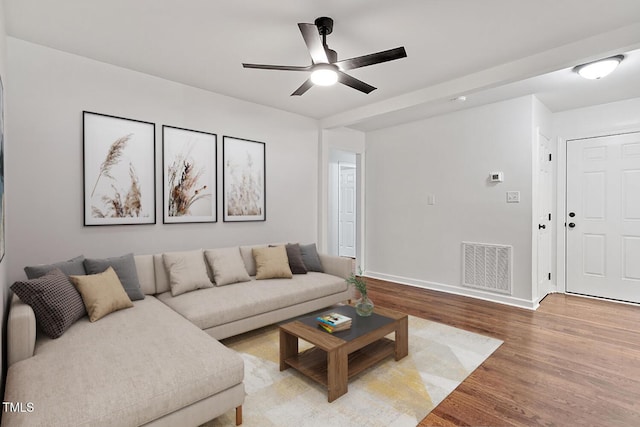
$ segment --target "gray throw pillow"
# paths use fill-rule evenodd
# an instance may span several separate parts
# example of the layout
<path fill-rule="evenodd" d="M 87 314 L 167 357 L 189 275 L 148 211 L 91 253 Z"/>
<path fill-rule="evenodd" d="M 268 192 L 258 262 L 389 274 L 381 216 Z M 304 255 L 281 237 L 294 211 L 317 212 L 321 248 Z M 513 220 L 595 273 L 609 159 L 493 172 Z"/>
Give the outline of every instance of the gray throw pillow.
<path fill-rule="evenodd" d="M 95 274 L 102 273 L 108 269 L 108 267 L 112 267 L 116 273 L 123 287 L 131 301 L 140 300 L 146 298 L 141 290 L 135 262 L 133 254 L 130 253 L 122 256 L 102 259 L 84 259 L 84 265 L 86 270 L 86 274 Z"/>
<path fill-rule="evenodd" d="M 308 270 L 304 262 L 299 244 L 288 244 L 285 246 L 287 254 L 289 265 L 291 270 L 293 274 L 307 274 Z"/>
<path fill-rule="evenodd" d="M 307 245 L 300 245 L 300 250 L 302 255 L 302 259 L 307 270 L 309 271 L 324 272 L 324 269 L 322 265 L 317 251 L 316 244 L 315 243 Z"/>
<path fill-rule="evenodd" d="M 44 276 L 51 271 L 57 268 L 67 275 L 85 275 L 86 273 L 83 262 L 85 258 L 81 255 L 67 261 L 64 261 L 51 264 L 46 264 L 25 267 L 24 270 L 28 279 L 33 279 Z"/>
<path fill-rule="evenodd" d="M 24 303 L 32 307 L 36 318 L 38 327 L 50 338 L 58 338 L 76 321 L 84 316 L 86 312 L 82 298 L 69 279 L 60 269 L 55 269 L 36 279 L 16 282 L 10 287 Z"/>

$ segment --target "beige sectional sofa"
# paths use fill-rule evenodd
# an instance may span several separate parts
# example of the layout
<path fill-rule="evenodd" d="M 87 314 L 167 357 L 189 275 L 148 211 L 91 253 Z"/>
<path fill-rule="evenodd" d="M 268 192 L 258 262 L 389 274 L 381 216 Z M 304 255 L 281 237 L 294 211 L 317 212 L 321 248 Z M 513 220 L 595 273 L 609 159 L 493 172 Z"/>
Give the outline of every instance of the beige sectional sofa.
<path fill-rule="evenodd" d="M 241 423 L 242 406 L 245 396 L 243 383 L 244 367 L 241 357 L 216 340 L 245 332 L 350 299 L 352 294 L 345 281 L 353 269 L 351 259 L 320 255 L 324 273 L 312 272 L 279 279 L 256 280 L 207 288 L 172 296 L 162 254 L 135 256 L 136 269 L 145 300 L 133 301 L 134 307 L 114 312 L 92 324 L 86 316 L 75 323 L 60 338 L 52 339 L 37 332 L 34 311 L 14 295 L 7 325 L 8 368 L 4 402 L 30 403 L 31 411 L 4 412 L 1 426 L 140 426 L 197 426 L 236 408 L 236 422 Z M 240 247 L 247 273 L 255 275 L 255 265 L 250 255 L 252 247 Z"/>

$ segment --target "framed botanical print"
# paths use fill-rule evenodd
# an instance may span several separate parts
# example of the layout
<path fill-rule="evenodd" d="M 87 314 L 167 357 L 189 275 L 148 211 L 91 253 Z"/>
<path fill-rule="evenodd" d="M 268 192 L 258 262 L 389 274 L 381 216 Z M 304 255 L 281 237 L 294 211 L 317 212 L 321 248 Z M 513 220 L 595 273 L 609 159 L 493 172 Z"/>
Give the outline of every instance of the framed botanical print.
<path fill-rule="evenodd" d="M 265 179 L 266 175 L 265 148 L 266 143 L 231 137 L 223 136 L 223 163 L 224 167 L 223 178 L 224 197 L 223 208 L 223 221 L 227 222 L 250 221 L 266 221 L 266 186 Z"/>
<path fill-rule="evenodd" d="M 155 123 L 83 111 L 84 226 L 102 225 L 155 224 Z"/>
<path fill-rule="evenodd" d="M 217 138 L 216 134 L 179 128 L 163 125 L 163 223 L 217 222 Z"/>

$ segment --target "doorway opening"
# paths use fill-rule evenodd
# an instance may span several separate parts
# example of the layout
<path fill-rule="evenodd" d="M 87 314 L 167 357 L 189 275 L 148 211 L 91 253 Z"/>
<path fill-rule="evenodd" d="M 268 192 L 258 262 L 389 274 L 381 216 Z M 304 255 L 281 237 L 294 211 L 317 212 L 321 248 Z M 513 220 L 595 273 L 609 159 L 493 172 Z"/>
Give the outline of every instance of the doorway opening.
<path fill-rule="evenodd" d="M 348 257 L 356 259 L 358 255 L 360 236 L 359 237 L 360 188 L 359 168 L 360 157 L 357 153 L 334 149 L 331 149 L 329 159 L 329 183 L 328 206 L 329 210 L 328 233 L 328 252 L 333 255 Z"/>

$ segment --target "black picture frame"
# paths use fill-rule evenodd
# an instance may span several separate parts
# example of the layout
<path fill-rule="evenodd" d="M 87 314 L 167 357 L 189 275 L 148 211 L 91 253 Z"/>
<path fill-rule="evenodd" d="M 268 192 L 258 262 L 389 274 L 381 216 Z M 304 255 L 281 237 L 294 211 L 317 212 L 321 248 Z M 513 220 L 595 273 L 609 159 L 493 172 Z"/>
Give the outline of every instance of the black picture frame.
<path fill-rule="evenodd" d="M 163 166 L 163 224 L 191 223 L 217 223 L 217 135 L 213 133 L 163 125 L 162 130 L 163 140 L 162 144 Z"/>
<path fill-rule="evenodd" d="M 223 136 L 223 222 L 232 222 L 266 221 L 266 144 L 262 142 L 228 136 Z"/>
<path fill-rule="evenodd" d="M 84 226 L 156 224 L 156 200 L 155 123 L 87 111 L 83 111 L 82 125 L 83 129 L 83 166 Z"/>

